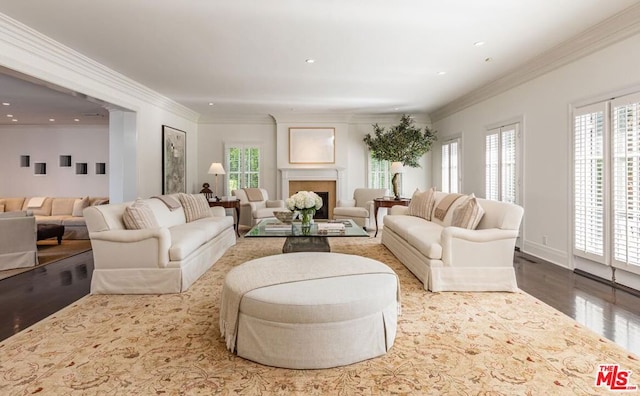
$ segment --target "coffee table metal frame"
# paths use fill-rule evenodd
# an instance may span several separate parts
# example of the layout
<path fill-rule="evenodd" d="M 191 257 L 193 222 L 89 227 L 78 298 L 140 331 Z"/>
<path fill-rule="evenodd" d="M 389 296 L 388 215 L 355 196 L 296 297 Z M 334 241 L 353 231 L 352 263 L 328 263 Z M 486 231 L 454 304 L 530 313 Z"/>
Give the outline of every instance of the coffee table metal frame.
<path fill-rule="evenodd" d="M 261 221 L 245 234 L 245 238 L 264 237 L 286 237 L 283 247 L 283 253 L 298 252 L 330 252 L 330 248 L 328 237 L 369 237 L 369 234 L 350 219 L 333 220 L 329 221 L 315 220 L 308 233 L 303 233 L 301 223 L 295 221 L 290 224 L 285 224 L 277 220 L 270 219 Z M 344 230 L 338 231 L 333 230 L 324 232 L 318 228 L 318 223 L 322 222 L 343 223 L 345 226 Z"/>

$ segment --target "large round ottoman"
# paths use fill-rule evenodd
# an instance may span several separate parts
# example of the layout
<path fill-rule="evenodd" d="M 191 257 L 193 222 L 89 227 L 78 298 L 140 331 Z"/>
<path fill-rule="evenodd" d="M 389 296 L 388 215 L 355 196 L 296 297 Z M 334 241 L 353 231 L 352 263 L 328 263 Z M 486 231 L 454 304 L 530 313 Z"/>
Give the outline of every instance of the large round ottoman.
<path fill-rule="evenodd" d="M 393 345 L 396 333 L 399 304 L 399 285 L 397 275 L 386 264 L 367 258 L 339 253 L 301 252 L 264 257 L 247 262 L 231 270 L 226 276 L 222 294 L 220 312 L 220 329 L 229 350 L 244 358 L 266 365 L 297 369 L 317 369 L 346 365 L 385 354 Z"/>

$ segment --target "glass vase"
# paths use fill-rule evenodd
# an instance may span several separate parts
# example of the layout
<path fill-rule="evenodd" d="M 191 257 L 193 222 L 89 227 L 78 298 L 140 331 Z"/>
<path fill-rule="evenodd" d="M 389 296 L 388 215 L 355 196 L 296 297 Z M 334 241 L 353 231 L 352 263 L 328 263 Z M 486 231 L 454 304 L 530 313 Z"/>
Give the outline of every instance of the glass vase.
<path fill-rule="evenodd" d="M 315 211 L 312 209 L 304 209 L 302 210 L 301 211 L 301 226 L 302 234 L 305 235 L 309 235 L 311 230 L 311 224 L 313 217 Z"/>

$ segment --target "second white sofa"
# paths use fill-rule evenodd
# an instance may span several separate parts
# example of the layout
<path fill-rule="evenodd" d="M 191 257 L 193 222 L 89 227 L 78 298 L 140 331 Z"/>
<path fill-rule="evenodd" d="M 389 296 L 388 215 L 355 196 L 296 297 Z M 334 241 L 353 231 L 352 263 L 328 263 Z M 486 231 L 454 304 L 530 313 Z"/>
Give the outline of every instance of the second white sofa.
<path fill-rule="evenodd" d="M 92 245 L 94 260 L 94 269 L 91 287 L 91 294 L 142 294 L 177 293 L 185 291 L 223 255 L 227 249 L 236 243 L 233 218 L 225 215 L 225 210 L 221 207 L 209 208 L 203 195 L 200 204 L 205 205 L 205 217 L 195 219 L 186 213 L 183 203 L 172 209 L 159 198 L 142 199 L 132 202 L 94 206 L 85 209 L 84 214 Z M 139 229 L 127 229 L 124 218 L 127 207 L 134 206 L 149 208 L 151 213 L 145 220 L 156 221 L 152 227 Z M 177 194 L 169 196 L 178 202 L 182 202 Z"/>
<path fill-rule="evenodd" d="M 522 207 L 513 204 L 477 198 L 474 198 L 484 213 L 474 230 L 452 226 L 456 208 L 465 203 L 468 197 L 462 195 L 452 203 L 442 221 L 434 216 L 439 204 L 448 194 L 436 191 L 434 204 L 422 212 L 423 217 L 409 214 L 411 207 L 394 206 L 384 218 L 384 228 L 382 236 L 382 243 L 424 284 L 424 288 L 435 292 L 444 291 L 517 291 L 517 285 L 513 263 L 514 249 L 524 211 Z"/>

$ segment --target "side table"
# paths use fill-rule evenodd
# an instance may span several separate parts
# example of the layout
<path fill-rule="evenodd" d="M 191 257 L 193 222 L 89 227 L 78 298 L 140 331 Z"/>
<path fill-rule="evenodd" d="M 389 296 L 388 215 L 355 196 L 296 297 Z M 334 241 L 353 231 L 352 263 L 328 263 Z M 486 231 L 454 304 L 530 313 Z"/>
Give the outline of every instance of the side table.
<path fill-rule="evenodd" d="M 232 200 L 209 201 L 209 206 L 214 207 L 218 206 L 226 209 L 230 208 L 234 208 L 236 215 L 234 221 L 234 226 L 236 230 L 236 233 L 238 237 L 240 236 L 239 231 L 240 204 L 240 199 L 235 199 Z"/>
<path fill-rule="evenodd" d="M 386 208 L 390 208 L 397 205 L 408 206 L 411 200 L 407 198 L 393 199 L 376 198 L 374 201 L 374 214 L 376 227 L 376 231 L 374 237 L 377 237 L 378 229 L 378 212 L 380 207 Z"/>

